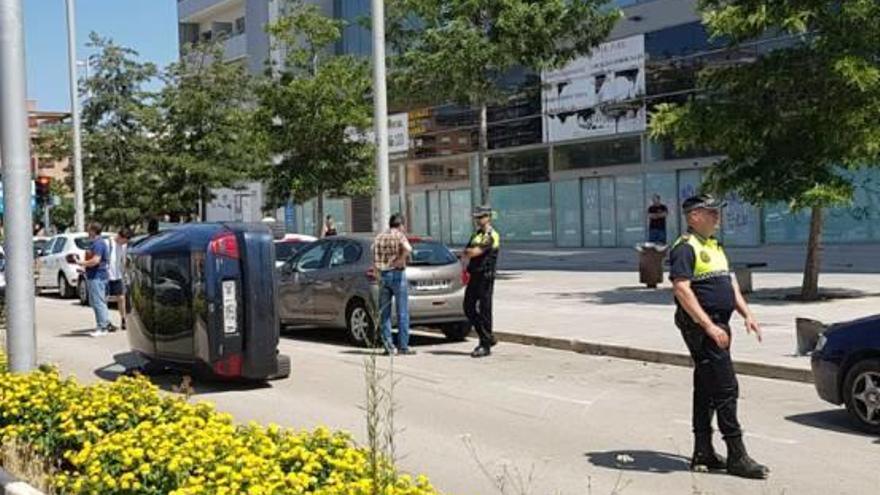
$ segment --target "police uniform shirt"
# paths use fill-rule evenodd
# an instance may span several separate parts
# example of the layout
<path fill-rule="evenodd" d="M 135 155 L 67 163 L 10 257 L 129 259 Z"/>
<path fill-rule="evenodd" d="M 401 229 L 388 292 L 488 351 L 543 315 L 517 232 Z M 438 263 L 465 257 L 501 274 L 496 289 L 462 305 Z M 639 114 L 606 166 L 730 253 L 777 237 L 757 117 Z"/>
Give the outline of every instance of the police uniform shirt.
<path fill-rule="evenodd" d="M 477 274 L 491 277 L 495 275 L 498 254 L 500 247 L 500 236 L 494 229 L 490 228 L 488 232 L 478 231 L 472 236 L 467 248 L 480 247 L 484 252 L 479 256 L 470 258 L 468 266 L 468 272 L 472 274 Z"/>
<path fill-rule="evenodd" d="M 704 311 L 711 315 L 715 314 L 725 316 L 729 316 L 735 308 L 735 295 L 727 258 L 720 243 L 714 237 L 704 238 L 695 233 L 691 233 L 684 236 L 677 241 L 670 254 L 670 280 L 683 279 L 690 280 L 692 289 Z M 677 305 L 681 310 L 681 304 L 676 300 Z"/>

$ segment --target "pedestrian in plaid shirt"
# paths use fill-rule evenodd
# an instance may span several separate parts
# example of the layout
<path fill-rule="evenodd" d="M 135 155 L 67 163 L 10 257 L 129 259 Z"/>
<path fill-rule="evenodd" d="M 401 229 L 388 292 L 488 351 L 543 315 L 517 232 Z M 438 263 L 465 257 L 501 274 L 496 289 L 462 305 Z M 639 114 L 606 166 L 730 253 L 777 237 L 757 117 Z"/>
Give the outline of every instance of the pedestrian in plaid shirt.
<path fill-rule="evenodd" d="M 396 354 L 409 355 L 416 354 L 409 347 L 409 329 L 408 284 L 405 271 L 408 258 L 413 251 L 405 233 L 404 220 L 402 214 L 393 214 L 389 222 L 389 229 L 378 235 L 373 245 L 374 265 L 380 281 L 379 310 L 380 308 L 382 342 L 388 355 Z M 392 298 L 396 304 L 398 320 L 398 345 L 395 349 L 391 331 L 391 316 Z"/>

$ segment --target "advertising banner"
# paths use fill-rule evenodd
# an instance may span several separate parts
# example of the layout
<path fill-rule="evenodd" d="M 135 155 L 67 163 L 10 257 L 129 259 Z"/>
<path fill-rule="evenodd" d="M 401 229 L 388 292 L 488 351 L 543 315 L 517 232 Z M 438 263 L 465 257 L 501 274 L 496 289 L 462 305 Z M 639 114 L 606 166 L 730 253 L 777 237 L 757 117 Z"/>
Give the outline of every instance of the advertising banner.
<path fill-rule="evenodd" d="M 544 118 L 544 142 L 555 142 L 629 132 L 645 131 L 646 125 L 646 109 L 641 98 L 645 93 L 645 60 L 644 35 L 638 35 L 598 45 L 590 55 L 576 59 L 561 69 L 543 72 L 542 77 L 542 102 Z"/>

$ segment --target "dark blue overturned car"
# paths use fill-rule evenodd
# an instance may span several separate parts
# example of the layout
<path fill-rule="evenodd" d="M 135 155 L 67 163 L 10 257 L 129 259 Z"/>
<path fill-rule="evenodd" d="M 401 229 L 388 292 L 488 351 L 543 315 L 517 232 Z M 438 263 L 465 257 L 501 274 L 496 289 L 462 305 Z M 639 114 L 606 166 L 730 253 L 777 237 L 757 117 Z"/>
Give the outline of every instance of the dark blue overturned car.
<path fill-rule="evenodd" d="M 812 354 L 812 367 L 816 389 L 822 399 L 837 405 L 844 404 L 851 415 L 862 429 L 874 433 L 880 433 L 880 314 L 851 321 L 831 325 L 820 335 L 815 349 Z"/>
<path fill-rule="evenodd" d="M 191 369 L 197 373 L 225 379 L 264 380 L 287 377 L 290 372 L 290 359 L 278 352 L 279 336 L 273 236 L 267 227 L 257 224 L 186 224 L 141 240 L 128 251 L 128 294 L 130 302 L 126 315 L 130 345 L 135 352 L 150 362 L 164 366 Z"/>

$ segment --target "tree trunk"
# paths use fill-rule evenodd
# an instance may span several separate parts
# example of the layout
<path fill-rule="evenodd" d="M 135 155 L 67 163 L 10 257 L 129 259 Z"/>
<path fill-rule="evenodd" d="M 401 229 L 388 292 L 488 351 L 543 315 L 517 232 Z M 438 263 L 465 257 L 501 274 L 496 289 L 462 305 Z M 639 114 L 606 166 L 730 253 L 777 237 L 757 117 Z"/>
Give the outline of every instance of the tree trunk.
<path fill-rule="evenodd" d="M 315 208 L 315 217 L 316 215 L 315 224 L 315 237 L 321 238 L 323 233 L 324 223 L 324 194 L 322 190 L 318 195 L 316 199 Z"/>
<path fill-rule="evenodd" d="M 489 173 L 486 153 L 488 149 L 488 129 L 487 106 L 486 102 L 480 105 L 479 130 L 479 136 L 478 155 L 480 178 L 479 176 L 480 194 L 480 204 L 484 205 L 488 205 L 490 200 L 489 195 Z"/>
<path fill-rule="evenodd" d="M 817 206 L 812 208 L 810 230 L 801 296 L 803 300 L 811 301 L 819 299 L 818 283 L 821 260 L 821 239 L 823 223 L 823 209 Z"/>

